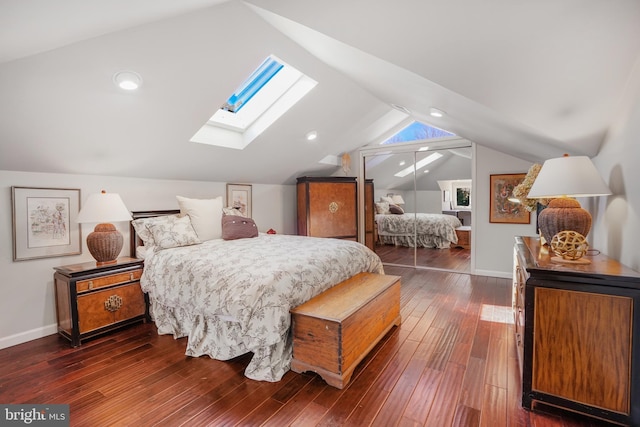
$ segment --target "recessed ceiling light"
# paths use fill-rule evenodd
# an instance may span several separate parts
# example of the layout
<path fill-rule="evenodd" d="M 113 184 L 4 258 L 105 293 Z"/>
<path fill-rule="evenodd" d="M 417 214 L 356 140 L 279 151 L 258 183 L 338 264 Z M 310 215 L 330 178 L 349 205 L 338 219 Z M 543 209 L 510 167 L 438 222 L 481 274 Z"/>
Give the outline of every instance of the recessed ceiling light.
<path fill-rule="evenodd" d="M 316 139 L 317 139 L 318 135 L 317 131 L 311 131 L 306 134 L 306 138 L 308 141 L 312 141 Z"/>
<path fill-rule="evenodd" d="M 430 115 L 433 117 L 440 118 L 444 116 L 445 114 L 445 112 L 436 108 L 432 108 L 434 107 L 430 108 Z"/>
<path fill-rule="evenodd" d="M 404 166 L 406 164 L 405 161 L 400 161 L 399 164 L 399 166 Z"/>
<path fill-rule="evenodd" d="M 138 89 L 142 85 L 142 80 L 141 76 L 137 73 L 132 71 L 120 71 L 114 74 L 113 79 L 114 83 L 121 89 L 130 91 Z"/>

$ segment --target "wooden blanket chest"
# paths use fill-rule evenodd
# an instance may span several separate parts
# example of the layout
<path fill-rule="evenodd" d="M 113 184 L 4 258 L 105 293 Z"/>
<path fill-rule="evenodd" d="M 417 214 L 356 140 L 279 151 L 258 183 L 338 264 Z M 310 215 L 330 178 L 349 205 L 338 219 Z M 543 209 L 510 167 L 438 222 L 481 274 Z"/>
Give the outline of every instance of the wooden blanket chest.
<path fill-rule="evenodd" d="M 396 276 L 367 273 L 361 273 L 328 290 L 292 310 L 293 354 L 291 369 L 299 373 L 307 371 L 316 372 L 330 385 L 341 389 L 348 384 L 357 365 L 394 325 L 400 325 L 400 277 Z"/>

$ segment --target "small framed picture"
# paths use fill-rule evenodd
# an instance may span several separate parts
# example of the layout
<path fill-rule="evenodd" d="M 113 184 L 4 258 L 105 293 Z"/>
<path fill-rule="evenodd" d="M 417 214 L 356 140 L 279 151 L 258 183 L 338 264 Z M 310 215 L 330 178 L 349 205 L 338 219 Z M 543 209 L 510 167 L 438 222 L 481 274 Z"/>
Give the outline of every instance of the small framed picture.
<path fill-rule="evenodd" d="M 244 184 L 227 184 L 227 207 L 231 207 L 236 209 L 244 216 L 251 218 L 252 216 L 252 186 Z"/>
<path fill-rule="evenodd" d="M 524 180 L 526 173 L 519 174 L 502 174 L 490 175 L 490 222 L 495 223 L 530 224 L 530 212 L 518 201 L 513 199 L 513 189 Z"/>
<path fill-rule="evenodd" d="M 81 254 L 82 248 L 80 226 L 76 221 L 80 208 L 80 189 L 41 188 L 19 187 L 13 186 L 12 191 L 13 258 L 14 261 L 20 261 L 41 258 L 75 255 Z"/>

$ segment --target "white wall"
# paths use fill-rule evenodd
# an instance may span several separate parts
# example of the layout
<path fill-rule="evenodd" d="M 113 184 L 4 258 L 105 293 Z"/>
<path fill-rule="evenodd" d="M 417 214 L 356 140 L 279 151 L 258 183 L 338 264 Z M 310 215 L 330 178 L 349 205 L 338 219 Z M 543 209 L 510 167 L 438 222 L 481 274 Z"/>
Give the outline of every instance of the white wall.
<path fill-rule="evenodd" d="M 13 262 L 11 186 L 58 188 L 72 188 L 81 190 L 81 206 L 90 194 L 104 190 L 119 194 L 130 211 L 143 210 L 177 209 L 176 195 L 198 198 L 207 198 L 221 196 L 226 200 L 226 182 L 178 181 L 84 175 L 48 174 L 0 171 L 0 187 L 3 193 L 0 199 L 0 268 L 3 278 L 1 287 L 0 310 L 0 349 L 56 332 L 55 303 L 53 289 L 53 270 L 55 266 L 94 261 L 86 247 L 85 237 L 92 231 L 92 226 L 82 226 L 83 251 L 81 255 L 41 259 Z M 252 214 L 261 232 L 272 228 L 283 234 L 295 234 L 296 220 L 296 199 L 295 186 L 267 185 L 253 185 L 252 186 Z M 125 243 L 121 256 L 129 256 L 129 223 L 116 223 L 117 228 L 123 233 Z"/>
<path fill-rule="evenodd" d="M 634 77 L 628 85 L 627 99 L 623 100 L 618 122 L 611 129 L 599 153 L 593 160 L 601 175 L 613 193 L 612 196 L 581 199 L 583 206 L 591 212 L 593 217 L 592 233 L 589 237 L 592 247 L 615 259 L 635 270 L 640 271 L 640 166 L 638 162 L 640 158 L 640 59 L 636 66 Z"/>
<path fill-rule="evenodd" d="M 515 241 L 515 236 L 521 235 L 528 236 L 535 235 L 535 216 L 532 212 L 530 224 L 514 224 L 490 223 L 489 219 L 490 209 L 490 175 L 497 174 L 526 173 L 530 167 L 532 163 L 491 149 L 476 145 L 474 157 L 475 161 L 475 175 L 473 183 L 473 195 L 472 199 L 474 216 L 473 221 L 472 250 L 474 251 L 475 269 L 476 274 L 504 277 L 510 277 L 512 271 L 513 257 L 513 248 Z"/>

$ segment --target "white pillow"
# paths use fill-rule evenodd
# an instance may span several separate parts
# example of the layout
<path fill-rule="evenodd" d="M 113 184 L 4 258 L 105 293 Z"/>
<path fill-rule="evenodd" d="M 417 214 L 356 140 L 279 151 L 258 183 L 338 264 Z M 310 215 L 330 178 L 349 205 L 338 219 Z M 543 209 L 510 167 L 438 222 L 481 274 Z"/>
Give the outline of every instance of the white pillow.
<path fill-rule="evenodd" d="M 218 239 L 222 237 L 222 229 L 221 225 L 222 213 L 222 209 L 223 205 L 221 196 L 211 199 L 193 199 L 180 196 L 177 196 L 178 204 L 180 208 L 181 214 L 189 215 L 193 227 L 198 237 L 201 241 L 205 241 L 214 239 Z"/>
<path fill-rule="evenodd" d="M 167 217 L 166 221 L 148 225 L 149 230 L 153 236 L 156 245 L 153 250 L 157 251 L 163 249 L 192 245 L 201 243 L 191 223 L 190 217 L 185 215 L 181 217 L 171 215 Z"/>
<path fill-rule="evenodd" d="M 390 204 L 394 204 L 394 202 L 392 198 L 387 196 L 381 196 L 380 201 L 382 202 L 386 202 Z"/>
<path fill-rule="evenodd" d="M 246 217 L 246 215 L 240 211 L 240 209 L 232 207 L 224 207 L 223 210 L 223 215 L 239 216 Z"/>

